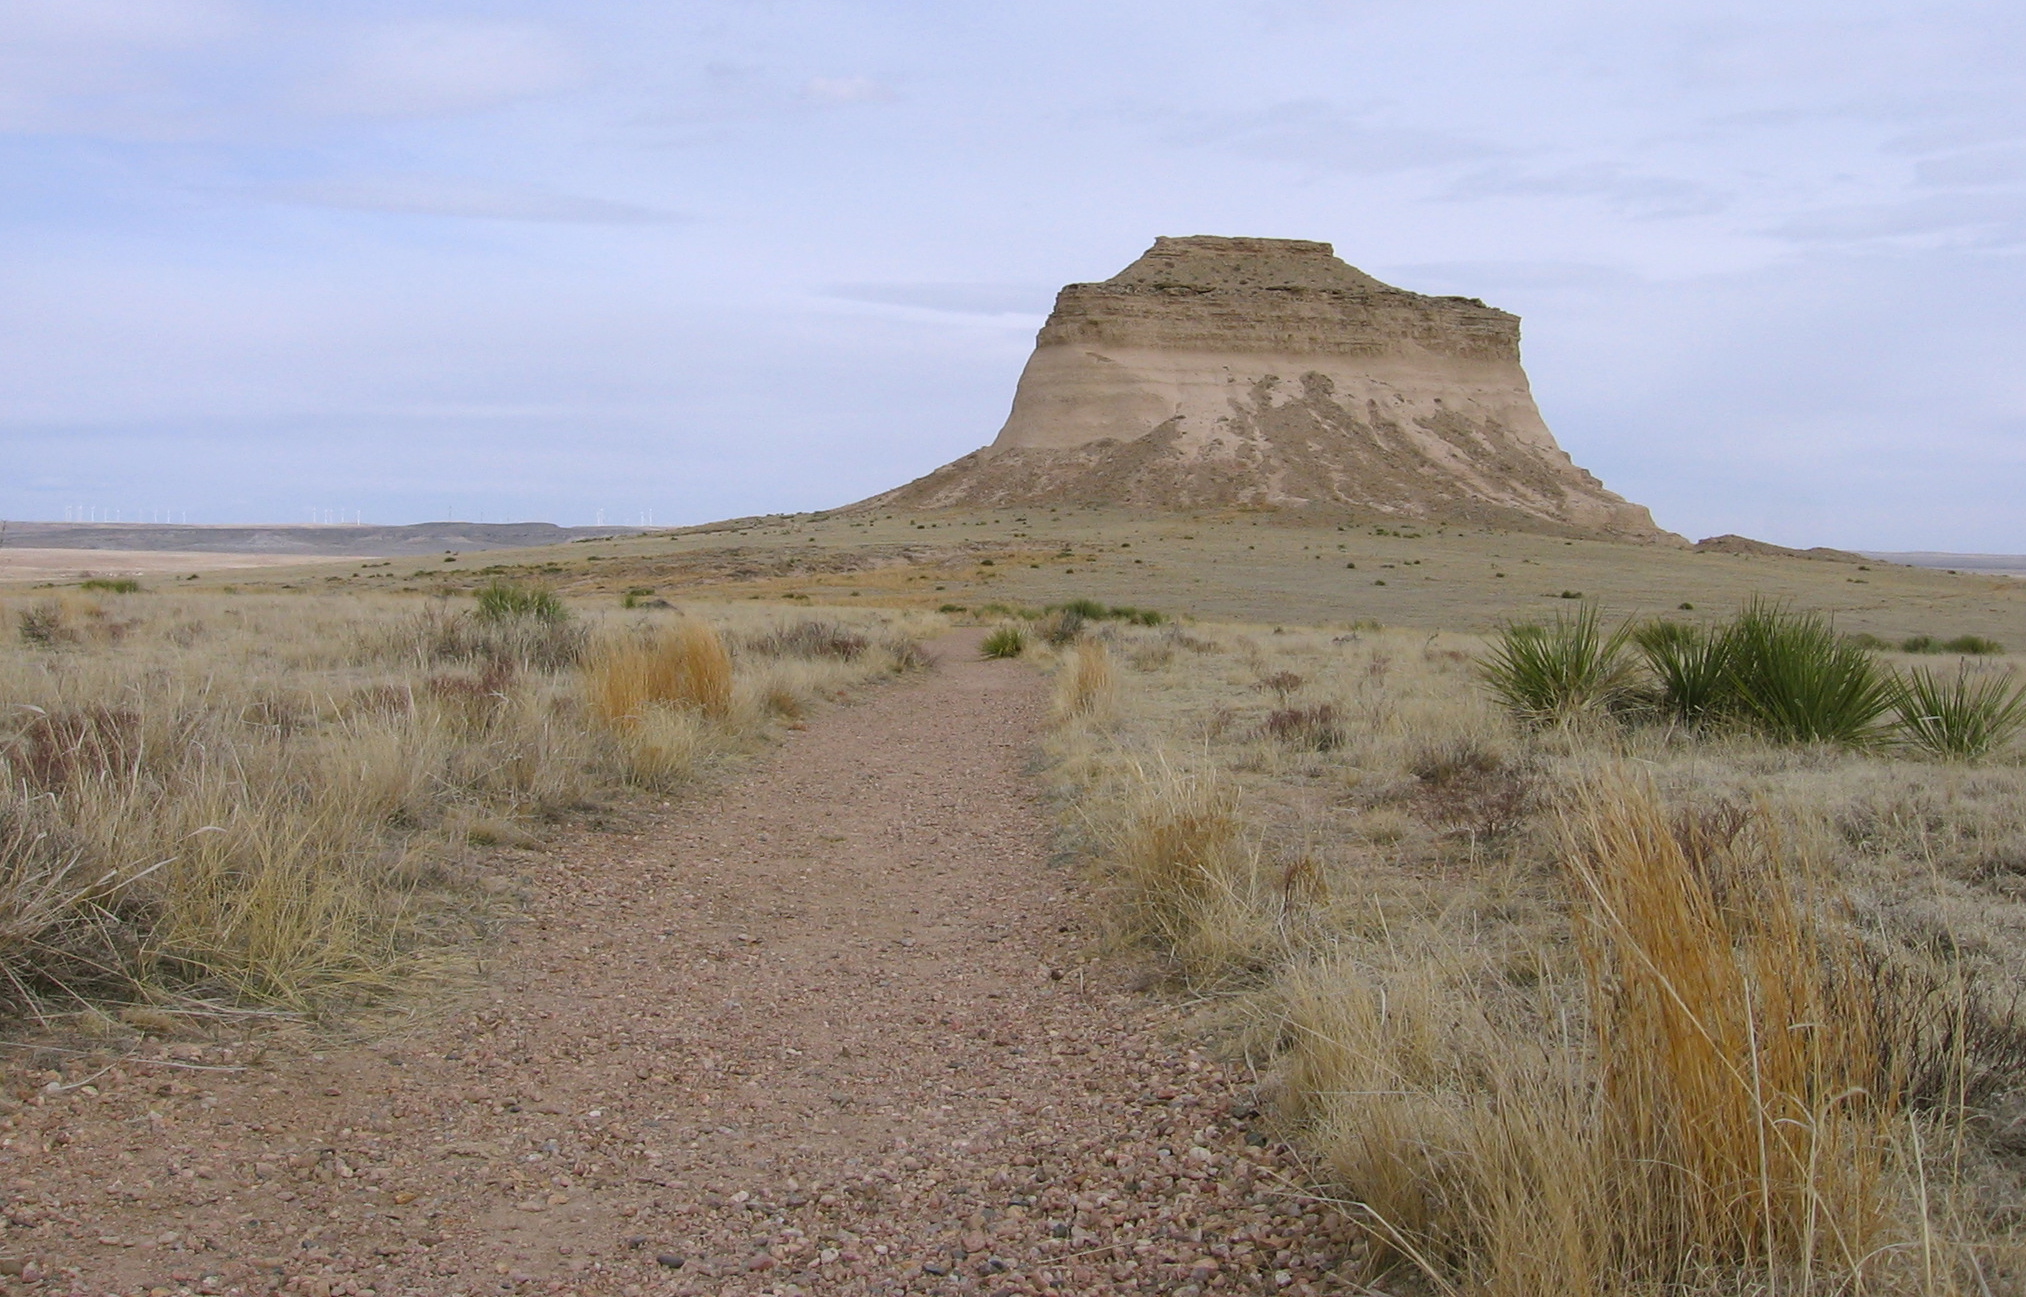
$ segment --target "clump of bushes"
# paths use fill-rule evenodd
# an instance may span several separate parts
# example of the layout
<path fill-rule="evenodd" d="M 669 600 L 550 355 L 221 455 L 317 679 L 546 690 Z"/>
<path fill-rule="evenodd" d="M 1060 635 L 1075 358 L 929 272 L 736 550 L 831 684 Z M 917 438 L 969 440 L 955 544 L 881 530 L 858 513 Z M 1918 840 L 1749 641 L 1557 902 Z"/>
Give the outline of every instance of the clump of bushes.
<path fill-rule="evenodd" d="M 1167 619 L 1160 611 L 1123 606 L 1108 606 L 1098 601 L 1080 597 L 1063 603 L 1046 606 L 1045 612 L 1073 614 L 1085 621 L 1104 621 L 1109 620 L 1150 627 L 1162 625 Z"/>
<path fill-rule="evenodd" d="M 1304 707 L 1283 707 L 1271 711 L 1261 726 L 1266 736 L 1289 746 L 1307 750 L 1323 752 L 1336 750 L 1344 745 L 1345 737 L 1337 707 L 1327 702 Z"/>
<path fill-rule="evenodd" d="M 1743 728 L 1777 742 L 1864 746 L 1894 741 L 1941 758 L 1976 759 L 2000 748 L 2026 723 L 2026 686 L 2014 688 L 2008 676 L 1973 680 L 1966 667 L 1950 682 L 1923 670 L 1902 678 L 1880 663 L 1863 637 L 1840 636 L 1826 617 L 1755 599 L 1727 623 L 1707 626 L 1661 621 L 1607 631 L 1594 607 L 1544 626 L 1529 623 L 1504 629 L 1480 669 L 1490 690 L 1512 713 L 1532 723 L 1563 724 L 1584 713 L 1655 714 L 1692 729 Z"/>
<path fill-rule="evenodd" d="M 1956 654 L 1972 656 L 1985 656 L 2001 654 L 2004 650 L 2000 642 L 1973 634 L 1961 635 L 1942 642 L 1931 635 L 1919 634 L 1901 641 L 1898 647 L 1901 652 L 1909 654 Z"/>
<path fill-rule="evenodd" d="M 22 642 L 37 646 L 50 646 L 75 640 L 75 631 L 68 624 L 62 604 L 55 600 L 45 600 L 17 611 L 17 628 Z"/>
<path fill-rule="evenodd" d="M 868 637 L 839 624 L 808 618 L 788 626 L 775 628 L 749 638 L 745 643 L 750 650 L 776 657 L 795 657 L 813 660 L 828 659 L 845 662 L 857 661 L 871 645 Z"/>
<path fill-rule="evenodd" d="M 588 632 L 554 593 L 496 584 L 479 591 L 477 608 L 467 612 L 452 612 L 440 605 L 427 608 L 405 627 L 405 634 L 425 661 L 450 661 L 480 664 L 504 661 L 520 669 L 549 673 L 579 664 L 589 646 Z"/>
<path fill-rule="evenodd" d="M 95 578 L 82 581 L 80 589 L 86 591 L 122 594 L 139 593 L 143 587 L 138 580 L 131 578 Z"/>
<path fill-rule="evenodd" d="M 984 657 L 992 659 L 1009 659 L 1021 656 L 1026 647 L 1025 633 L 1017 626 L 1003 626 L 994 630 L 986 636 L 981 645 L 981 652 Z"/>

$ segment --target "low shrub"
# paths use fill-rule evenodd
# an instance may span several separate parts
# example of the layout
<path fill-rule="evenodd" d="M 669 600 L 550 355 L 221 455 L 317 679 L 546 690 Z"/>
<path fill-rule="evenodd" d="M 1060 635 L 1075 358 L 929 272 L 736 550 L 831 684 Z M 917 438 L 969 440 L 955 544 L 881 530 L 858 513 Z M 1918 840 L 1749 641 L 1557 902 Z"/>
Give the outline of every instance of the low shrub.
<path fill-rule="evenodd" d="M 143 587 L 138 580 L 131 578 L 94 578 L 83 581 L 80 586 L 80 590 L 122 594 L 139 593 Z"/>
<path fill-rule="evenodd" d="M 1108 606 L 1098 601 L 1086 598 L 1080 598 L 1048 606 L 1044 611 L 1049 613 L 1072 614 L 1083 621 L 1100 621 L 1111 620 L 1149 627 L 1159 626 L 1167 621 L 1165 614 L 1155 610 L 1123 606 Z"/>
<path fill-rule="evenodd" d="M 477 613 L 453 613 L 438 605 L 423 610 L 399 629 L 398 635 L 424 662 L 510 663 L 521 669 L 544 673 L 559 671 L 578 664 L 586 652 L 590 636 L 583 625 L 571 618 L 551 619 L 539 616 L 484 616 Z"/>
<path fill-rule="evenodd" d="M 1272 710 L 1263 722 L 1262 731 L 1267 737 L 1292 747 L 1320 752 L 1333 751 L 1344 746 L 1345 736 L 1338 709 L 1326 702 L 1304 707 L 1286 707 Z"/>
<path fill-rule="evenodd" d="M 1306 681 L 1300 674 L 1287 670 L 1282 670 L 1265 676 L 1260 682 L 1262 688 L 1274 694 L 1284 705 L 1291 696 L 1300 691 Z"/>
<path fill-rule="evenodd" d="M 836 623 L 813 619 L 805 619 L 788 626 L 775 628 L 747 639 L 744 644 L 752 651 L 775 657 L 792 657 L 814 660 L 828 659 L 845 662 L 857 661 L 872 644 L 867 636 Z"/>
<path fill-rule="evenodd" d="M 1062 608 L 1046 613 L 1036 625 L 1036 633 L 1052 647 L 1062 648 L 1076 641 L 1082 634 L 1087 618 L 1080 612 L 1071 608 Z"/>
<path fill-rule="evenodd" d="M 985 637 L 981 645 L 981 652 L 984 657 L 994 659 L 1007 659 L 1019 657 L 1026 649 L 1026 636 L 1020 628 L 1012 626 L 1003 626 L 994 630 Z"/>
<path fill-rule="evenodd" d="M 1899 733 L 1906 744 L 1941 759 L 1977 760 L 2006 745 L 2026 722 L 2026 684 L 2017 684 L 2012 673 L 1973 675 L 1966 663 L 1949 679 L 1919 667 L 1893 683 L 1892 699 Z"/>
<path fill-rule="evenodd" d="M 17 612 L 17 625 L 20 638 L 24 643 L 44 647 L 73 642 L 78 638 L 76 631 L 69 623 L 62 604 L 54 599 L 41 601 Z"/>
<path fill-rule="evenodd" d="M 1898 646 L 1900 652 L 1925 655 L 1956 654 L 1974 656 L 1987 656 L 2003 654 L 2005 648 L 2000 642 L 1975 634 L 1964 634 L 1944 641 L 1927 634 L 1917 634 L 1901 641 Z M 1874 640 L 1871 647 L 1880 647 Z"/>

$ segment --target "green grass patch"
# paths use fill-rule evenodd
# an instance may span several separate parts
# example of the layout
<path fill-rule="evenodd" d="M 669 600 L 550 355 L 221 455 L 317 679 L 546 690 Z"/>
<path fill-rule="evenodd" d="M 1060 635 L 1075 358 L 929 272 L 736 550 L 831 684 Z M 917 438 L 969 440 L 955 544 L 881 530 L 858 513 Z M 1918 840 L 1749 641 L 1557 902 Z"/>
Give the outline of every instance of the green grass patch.
<path fill-rule="evenodd" d="M 477 591 L 477 616 L 484 621 L 499 622 L 520 619 L 528 619 L 553 624 L 568 621 L 570 613 L 558 596 L 551 591 L 496 582 Z"/>
<path fill-rule="evenodd" d="M 981 645 L 981 652 L 984 657 L 994 659 L 1007 659 L 1020 657 L 1026 648 L 1026 635 L 1020 627 L 1004 626 L 996 629 L 986 636 Z"/>

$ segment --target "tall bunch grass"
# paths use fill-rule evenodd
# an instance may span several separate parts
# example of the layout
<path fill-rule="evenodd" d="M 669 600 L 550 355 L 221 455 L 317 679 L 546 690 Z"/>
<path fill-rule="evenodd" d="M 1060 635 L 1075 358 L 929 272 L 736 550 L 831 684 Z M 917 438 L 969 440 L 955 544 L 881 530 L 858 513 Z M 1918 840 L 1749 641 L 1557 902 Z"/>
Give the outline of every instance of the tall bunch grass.
<path fill-rule="evenodd" d="M 721 721 L 731 714 L 733 662 L 720 633 L 707 622 L 687 618 L 672 627 L 610 636 L 597 646 L 586 667 L 588 693 L 593 712 L 609 726 L 624 729 L 639 725 L 650 709 L 660 707 L 691 710 Z"/>
<path fill-rule="evenodd" d="M 1207 983 L 1258 972 L 1287 956 L 1295 939 L 1296 911 L 1319 902 L 1320 877 L 1298 866 L 1274 868 L 1241 833 L 1234 789 L 1210 771 L 1187 771 L 1164 761 L 1130 764 L 1115 788 L 1110 812 L 1097 824 L 1103 882 L 1109 891 L 1119 936 L 1154 947 L 1190 982 Z"/>
<path fill-rule="evenodd" d="M 1293 1046 L 1288 1078 L 1376 1248 L 1373 1271 L 1402 1262 L 1421 1268 L 1439 1290 L 1506 1297 L 1684 1292 L 1891 1290 L 1907 1273 L 1899 1249 L 1922 1235 L 1894 1149 L 1902 1108 L 1878 1036 L 1879 1013 L 1858 947 L 1812 919 L 1764 844 L 1706 854 L 1686 842 L 1649 788 L 1607 779 L 1573 802 L 1564 827 L 1573 974 L 1544 953 L 1546 976 L 1514 989 L 1469 946 L 1436 942 L 1377 966 L 1341 957 L 1293 968 L 1282 980 L 1283 1031 Z"/>
<path fill-rule="evenodd" d="M 1508 626 L 1499 632 L 1480 670 L 1494 695 L 1517 716 L 1536 724 L 1567 724 L 1584 715 L 1606 709 L 1628 698 L 1636 683 L 1635 669 L 1625 650 L 1632 633 L 1629 625 L 1606 631 L 1597 608 L 1586 607 L 1573 615 L 1559 615 L 1549 625 L 1527 624 Z"/>
<path fill-rule="evenodd" d="M 1104 720 L 1116 712 L 1118 690 L 1116 673 L 1110 652 L 1104 644 L 1087 640 L 1078 643 L 1066 657 L 1059 670 L 1055 701 L 1058 716 L 1065 719 L 1084 720 Z"/>

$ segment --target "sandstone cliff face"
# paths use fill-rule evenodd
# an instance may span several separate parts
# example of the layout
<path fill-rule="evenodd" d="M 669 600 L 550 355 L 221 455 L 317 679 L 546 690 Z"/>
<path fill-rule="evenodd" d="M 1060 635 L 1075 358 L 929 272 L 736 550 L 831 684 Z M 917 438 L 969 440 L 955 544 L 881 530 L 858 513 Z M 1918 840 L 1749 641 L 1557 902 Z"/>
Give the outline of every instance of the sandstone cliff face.
<path fill-rule="evenodd" d="M 1519 361 L 1519 318 L 1472 299 L 1423 296 L 1388 286 L 1339 260 L 1326 242 L 1201 236 L 1162 239 L 1110 281 L 1063 288 L 1019 383 L 1010 417 L 992 445 L 866 504 L 919 508 L 1097 502 L 1152 508 L 1322 505 L 1415 519 L 1538 525 L 1637 539 L 1662 539 L 1646 510 L 1608 491 L 1560 450 L 1539 414 Z"/>

